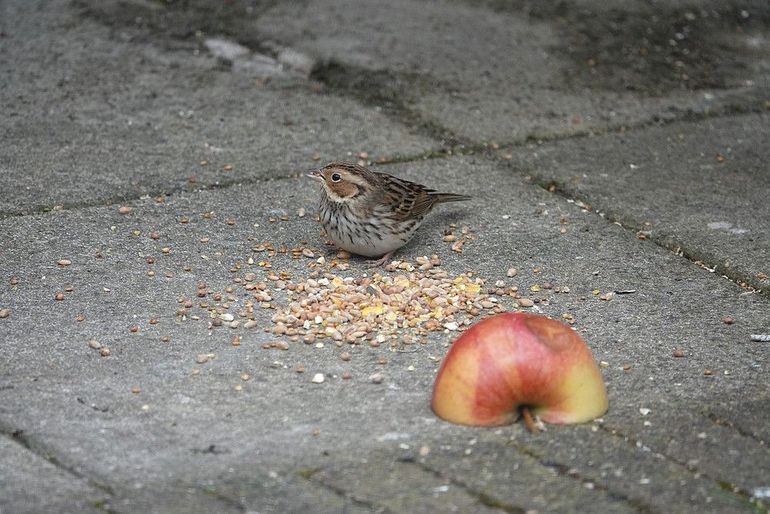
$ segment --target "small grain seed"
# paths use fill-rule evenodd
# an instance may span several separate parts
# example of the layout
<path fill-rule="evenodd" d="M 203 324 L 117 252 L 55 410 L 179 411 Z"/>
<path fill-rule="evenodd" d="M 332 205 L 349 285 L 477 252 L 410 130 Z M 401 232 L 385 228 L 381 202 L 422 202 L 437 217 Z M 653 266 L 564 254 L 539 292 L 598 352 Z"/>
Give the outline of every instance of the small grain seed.
<path fill-rule="evenodd" d="M 57 264 L 62 267 L 66 267 L 71 265 L 72 263 L 72 261 L 68 259 L 61 259 L 57 261 Z"/>
<path fill-rule="evenodd" d="M 57 292 L 54 297 L 56 301 L 62 301 L 66 298 L 65 297 L 64 293 L 60 292 Z"/>
<path fill-rule="evenodd" d="M 118 210 L 119 213 L 123 215 L 126 215 L 132 212 L 132 208 L 128 206 L 120 206 Z"/>
<path fill-rule="evenodd" d="M 444 236 L 443 236 L 442 240 L 445 242 L 455 242 L 456 240 L 456 236 L 453 234 L 448 234 Z"/>
<path fill-rule="evenodd" d="M 518 305 L 521 307 L 528 308 L 533 306 L 534 305 L 534 301 L 530 299 L 526 298 L 521 298 L 517 300 Z"/>
<path fill-rule="evenodd" d="M 729 316 L 725 316 L 722 318 L 722 322 L 727 325 L 731 325 L 731 324 L 735 323 L 735 319 L 733 317 Z"/>
<path fill-rule="evenodd" d="M 196 363 L 200 364 L 204 364 L 210 360 L 209 354 L 198 354 L 195 359 Z"/>
<path fill-rule="evenodd" d="M 162 342 L 169 342 L 170 340 L 170 336 L 162 336 L 161 339 Z"/>
<path fill-rule="evenodd" d="M 102 344 L 95 340 L 89 340 L 87 343 L 90 348 L 93 349 L 97 350 L 102 348 Z"/>
<path fill-rule="evenodd" d="M 245 329 L 249 329 L 253 328 L 257 326 L 257 322 L 254 320 L 249 320 L 245 322 L 243 326 Z"/>
<path fill-rule="evenodd" d="M 369 376 L 369 380 L 373 383 L 375 384 L 379 384 L 383 382 L 384 378 L 383 374 L 378 372 Z"/>
<path fill-rule="evenodd" d="M 345 351 L 340 354 L 340 359 L 344 361 L 350 361 L 351 359 L 351 355 L 349 352 Z"/>
<path fill-rule="evenodd" d="M 20 281 L 18 277 L 14 276 L 10 278 L 9 283 L 11 285 L 18 285 Z"/>
<path fill-rule="evenodd" d="M 352 374 L 348 371 L 344 371 L 341 375 L 341 378 L 344 380 L 348 380 L 352 378 Z"/>
<path fill-rule="evenodd" d="M 236 347 L 241 345 L 241 340 L 242 340 L 241 336 L 234 336 L 231 340 L 231 345 Z"/>
<path fill-rule="evenodd" d="M 129 328 L 129 330 L 131 333 L 135 333 L 139 331 L 139 327 L 135 325 Z"/>
<path fill-rule="evenodd" d="M 508 269 L 506 274 L 507 274 L 508 277 L 515 277 L 518 273 L 517 269 L 512 267 Z"/>
<path fill-rule="evenodd" d="M 2 308 L 4 309 L 0 309 L 0 319 L 8 318 L 10 316 L 11 312 L 11 310 L 7 308 Z"/>
<path fill-rule="evenodd" d="M 135 394 L 139 394 L 141 392 L 141 388 L 136 386 L 135 386 L 131 388 L 131 393 Z"/>
<path fill-rule="evenodd" d="M 713 375 L 713 371 L 710 369 L 706 369 L 703 371 L 703 375 L 706 376 L 711 376 Z"/>
<path fill-rule="evenodd" d="M 102 348 L 101 348 L 99 352 L 101 357 L 107 357 L 111 355 L 111 352 L 109 348 L 104 347 Z"/>
<path fill-rule="evenodd" d="M 246 381 L 250 380 L 251 378 L 251 376 L 247 373 L 242 373 L 240 376 L 241 380 Z"/>
<path fill-rule="evenodd" d="M 674 358 L 681 358 L 685 356 L 685 352 L 683 350 L 679 349 L 675 349 L 672 354 Z"/>
<path fill-rule="evenodd" d="M 304 248 L 301 253 L 302 253 L 303 256 L 310 258 L 314 258 L 315 256 L 314 252 L 308 248 Z"/>

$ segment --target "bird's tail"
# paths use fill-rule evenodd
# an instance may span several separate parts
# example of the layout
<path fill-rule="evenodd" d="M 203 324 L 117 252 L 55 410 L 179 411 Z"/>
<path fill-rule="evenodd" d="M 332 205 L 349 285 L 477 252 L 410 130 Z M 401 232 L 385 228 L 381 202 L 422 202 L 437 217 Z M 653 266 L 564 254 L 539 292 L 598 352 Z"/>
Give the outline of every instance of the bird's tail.
<path fill-rule="evenodd" d="M 432 193 L 431 196 L 434 200 L 434 203 L 441 203 L 461 201 L 466 201 L 471 199 L 471 197 L 466 195 L 450 193 Z"/>

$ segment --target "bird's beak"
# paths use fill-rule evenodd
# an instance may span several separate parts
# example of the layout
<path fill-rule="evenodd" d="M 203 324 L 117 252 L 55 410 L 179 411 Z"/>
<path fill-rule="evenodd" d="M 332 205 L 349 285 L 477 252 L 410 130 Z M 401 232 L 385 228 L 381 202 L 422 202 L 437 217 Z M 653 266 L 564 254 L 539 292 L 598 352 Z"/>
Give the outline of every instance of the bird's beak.
<path fill-rule="evenodd" d="M 313 169 L 306 174 L 307 177 L 317 180 L 322 181 L 324 180 L 322 175 L 321 174 L 320 169 Z"/>

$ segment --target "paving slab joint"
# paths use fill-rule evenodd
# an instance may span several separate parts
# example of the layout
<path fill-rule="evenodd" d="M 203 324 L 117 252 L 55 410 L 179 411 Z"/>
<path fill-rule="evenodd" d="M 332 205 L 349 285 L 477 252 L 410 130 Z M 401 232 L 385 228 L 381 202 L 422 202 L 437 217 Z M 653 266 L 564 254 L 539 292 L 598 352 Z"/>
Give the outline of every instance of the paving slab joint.
<path fill-rule="evenodd" d="M 647 514 L 655 512 L 655 509 L 638 498 L 634 498 L 622 493 L 594 480 L 585 477 L 571 467 L 564 464 L 545 459 L 541 454 L 526 446 L 509 440 L 506 444 L 514 449 L 521 454 L 526 456 L 532 459 L 540 465 L 552 470 L 560 476 L 580 482 L 584 486 L 590 483 L 594 490 L 598 490 L 604 492 L 609 497 L 616 501 L 623 502 L 641 514 Z"/>
<path fill-rule="evenodd" d="M 465 493 L 474 498 L 480 503 L 487 507 L 493 508 L 511 514 L 523 514 L 527 512 L 525 508 L 505 502 L 487 493 L 477 490 L 466 483 L 453 477 L 446 476 L 438 470 L 429 466 L 424 462 L 418 461 L 414 459 L 402 460 L 402 462 L 408 463 L 416 466 L 423 471 L 432 475 L 441 480 L 448 481 L 453 485 L 463 490 Z"/>
<path fill-rule="evenodd" d="M 698 469 L 694 464 L 690 463 L 684 462 L 666 452 L 649 449 L 657 455 L 696 477 L 702 477 L 713 483 L 714 487 L 724 493 L 732 496 L 737 500 L 756 512 L 764 514 L 770 514 L 770 508 L 766 507 L 761 501 L 753 497 L 750 491 L 744 489 L 737 485 L 725 480 L 719 479 L 702 470 Z M 606 424 L 598 424 L 600 430 L 624 441 L 629 445 L 635 448 L 643 446 L 642 442 L 635 438 L 625 433 L 618 428 L 610 426 Z"/>
<path fill-rule="evenodd" d="M 295 471 L 296 476 L 306 480 L 318 487 L 320 487 L 334 494 L 344 500 L 352 503 L 369 511 L 374 513 L 389 514 L 393 512 L 389 509 L 368 500 L 357 497 L 354 492 L 345 489 L 330 483 L 318 475 L 323 473 L 324 468 L 319 467 L 317 468 L 305 468 Z"/>
<path fill-rule="evenodd" d="M 635 220 L 595 205 L 591 199 L 582 197 L 578 192 L 564 186 L 557 181 L 540 177 L 533 173 L 532 182 L 547 191 L 558 195 L 570 201 L 578 202 L 588 211 L 597 214 L 601 213 L 601 217 L 608 223 L 616 224 L 629 232 L 635 233 L 638 238 L 648 240 L 654 244 L 672 252 L 711 273 L 718 273 L 749 293 L 770 297 L 770 289 L 757 277 L 747 275 L 722 263 L 718 262 L 711 256 L 702 254 L 668 233 L 656 234 L 650 234 L 648 228 Z"/>
<path fill-rule="evenodd" d="M 38 456 L 69 475 L 80 480 L 86 481 L 89 485 L 111 497 L 115 495 L 113 488 L 109 485 L 91 478 L 82 473 L 73 467 L 66 464 L 51 452 L 25 433 L 22 429 L 8 427 L 5 423 L 0 422 L 0 434 L 7 437 L 21 446 L 28 451 Z M 109 508 L 102 506 L 101 509 L 109 512 Z"/>

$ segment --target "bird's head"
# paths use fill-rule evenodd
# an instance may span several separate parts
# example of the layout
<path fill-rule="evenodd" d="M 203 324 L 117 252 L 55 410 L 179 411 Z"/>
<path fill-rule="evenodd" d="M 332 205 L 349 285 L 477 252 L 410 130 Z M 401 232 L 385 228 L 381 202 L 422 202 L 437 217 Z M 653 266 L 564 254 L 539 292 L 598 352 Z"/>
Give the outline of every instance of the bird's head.
<path fill-rule="evenodd" d="M 308 176 L 320 182 L 323 190 L 330 200 L 337 202 L 344 202 L 357 201 L 370 192 L 377 186 L 378 178 L 373 172 L 357 164 L 341 162 L 333 162 L 323 167 L 310 172 Z"/>

